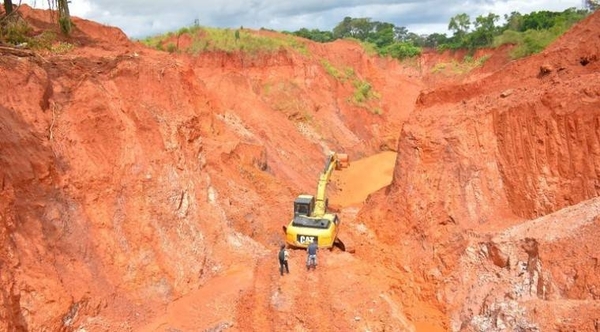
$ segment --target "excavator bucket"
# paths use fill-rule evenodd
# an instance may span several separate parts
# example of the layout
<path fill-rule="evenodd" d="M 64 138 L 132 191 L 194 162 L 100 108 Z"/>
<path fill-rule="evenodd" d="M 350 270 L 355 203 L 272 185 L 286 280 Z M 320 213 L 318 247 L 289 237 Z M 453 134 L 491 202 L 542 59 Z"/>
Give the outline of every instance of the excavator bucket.
<path fill-rule="evenodd" d="M 338 169 L 345 168 L 349 166 L 349 158 L 348 154 L 339 153 L 337 154 L 338 160 Z"/>

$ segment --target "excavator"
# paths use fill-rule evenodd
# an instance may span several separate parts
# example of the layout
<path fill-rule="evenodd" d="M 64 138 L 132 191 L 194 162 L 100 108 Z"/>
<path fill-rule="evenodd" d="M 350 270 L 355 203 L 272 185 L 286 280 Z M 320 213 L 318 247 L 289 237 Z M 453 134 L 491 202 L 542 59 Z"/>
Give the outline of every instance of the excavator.
<path fill-rule="evenodd" d="M 318 182 L 316 196 L 305 194 L 298 195 L 294 202 L 294 216 L 287 226 L 283 226 L 287 245 L 291 247 L 301 248 L 305 248 L 315 240 L 319 248 L 327 248 L 331 249 L 335 246 L 345 252 L 345 247 L 342 241 L 337 237 L 340 224 L 340 219 L 337 214 L 328 211 L 328 199 L 326 193 L 326 189 L 333 171 L 348 167 L 349 165 L 349 158 L 347 154 L 331 152 L 327 157 L 324 169 L 320 174 Z"/>

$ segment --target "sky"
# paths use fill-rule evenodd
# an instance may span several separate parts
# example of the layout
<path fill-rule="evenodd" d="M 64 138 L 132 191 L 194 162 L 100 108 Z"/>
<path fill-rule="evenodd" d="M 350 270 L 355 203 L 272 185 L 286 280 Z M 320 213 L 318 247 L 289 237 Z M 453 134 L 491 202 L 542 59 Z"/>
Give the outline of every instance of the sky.
<path fill-rule="evenodd" d="M 445 33 L 449 36 L 453 35 L 447 28 L 451 18 L 458 14 L 467 13 L 473 22 L 477 16 L 493 13 L 501 17 L 514 11 L 524 14 L 542 10 L 561 11 L 573 7 L 581 9 L 583 5 L 583 0 L 294 0 L 99 0 L 70 0 L 69 8 L 71 15 L 120 28 L 128 37 L 137 39 L 173 31 L 196 24 L 206 27 L 223 28 L 248 28 L 257 29 L 264 28 L 279 31 L 296 31 L 302 28 L 332 31 L 345 17 L 360 18 L 369 18 L 373 21 L 392 23 L 397 27 L 406 27 L 408 31 L 418 34 Z M 49 0 L 20 0 L 35 8 L 47 8 Z M 19 0 L 12 0 L 16 4 Z"/>

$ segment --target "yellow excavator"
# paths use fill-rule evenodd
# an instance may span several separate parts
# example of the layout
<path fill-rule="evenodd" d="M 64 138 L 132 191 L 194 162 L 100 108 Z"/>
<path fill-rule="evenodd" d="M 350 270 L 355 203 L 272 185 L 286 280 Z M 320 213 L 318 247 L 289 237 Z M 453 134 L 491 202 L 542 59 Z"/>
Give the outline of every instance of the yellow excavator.
<path fill-rule="evenodd" d="M 297 197 L 294 202 L 294 214 L 293 218 L 287 226 L 283 226 L 286 238 L 286 242 L 290 247 L 305 248 L 315 240 L 319 248 L 332 248 L 335 246 L 344 251 L 345 247 L 342 241 L 337 237 L 338 235 L 340 220 L 337 214 L 328 211 L 328 199 L 326 193 L 326 189 L 333 171 L 348 167 L 349 163 L 348 155 L 333 152 L 328 155 L 326 161 L 325 166 L 319 177 L 316 196 L 306 194 L 302 194 Z"/>

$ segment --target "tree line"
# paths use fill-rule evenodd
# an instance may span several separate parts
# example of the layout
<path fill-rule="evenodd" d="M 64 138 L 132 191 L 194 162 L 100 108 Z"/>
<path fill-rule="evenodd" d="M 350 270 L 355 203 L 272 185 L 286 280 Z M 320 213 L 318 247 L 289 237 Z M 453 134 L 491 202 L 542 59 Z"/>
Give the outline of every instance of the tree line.
<path fill-rule="evenodd" d="M 435 33 L 427 35 L 419 35 L 409 31 L 406 27 L 398 27 L 391 23 L 374 21 L 369 18 L 358 18 L 346 17 L 330 31 L 324 31 L 316 29 L 309 30 L 305 28 L 289 33 L 318 42 L 330 42 L 337 39 L 352 38 L 373 45 L 379 54 L 383 56 L 389 56 L 400 59 L 420 55 L 423 48 L 442 50 L 451 49 L 464 49 L 473 50 L 479 48 L 493 47 L 503 43 L 522 43 L 526 49 L 523 55 L 539 52 L 545 45 L 577 23 L 599 7 L 599 0 L 587 0 L 584 9 L 569 8 L 561 12 L 539 11 L 528 14 L 522 14 L 516 11 L 504 16 L 504 24 L 499 25 L 500 16 L 492 13 L 478 16 L 473 20 L 465 13 L 459 14 L 451 18 L 448 25 L 448 30 L 452 31 L 452 36 L 439 33 Z"/>
<path fill-rule="evenodd" d="M 282 31 L 318 42 L 330 42 L 338 39 L 353 38 L 373 46 L 379 55 L 402 59 L 420 55 L 423 48 L 443 50 L 448 49 L 472 49 L 497 46 L 503 43 L 511 43 L 524 46 L 519 57 L 540 51 L 555 38 L 566 31 L 573 25 L 600 7 L 600 0 L 584 0 L 584 9 L 570 8 L 562 12 L 539 11 L 526 14 L 515 12 L 504 16 L 504 25 L 497 25 L 501 17 L 495 14 L 481 15 L 472 20 L 466 13 L 458 14 L 450 19 L 447 29 L 453 32 L 452 36 L 439 33 L 420 35 L 411 32 L 405 27 L 398 27 L 391 23 L 374 21 L 369 18 L 358 18 L 346 17 L 330 31 L 303 28 L 293 32 Z M 5 14 L 0 16 L 0 41 L 18 42 L 21 38 L 19 31 L 18 18 L 11 0 L 3 0 Z M 70 0 L 48 0 L 51 8 L 57 14 L 56 19 L 61 31 L 68 35 L 73 27 L 68 7 Z"/>

